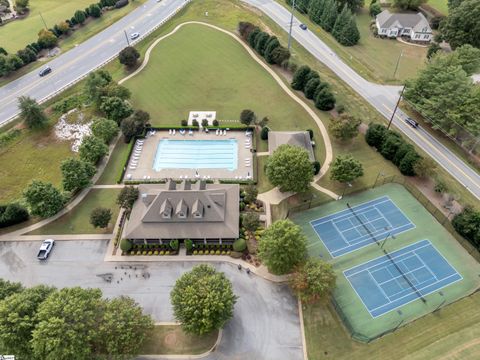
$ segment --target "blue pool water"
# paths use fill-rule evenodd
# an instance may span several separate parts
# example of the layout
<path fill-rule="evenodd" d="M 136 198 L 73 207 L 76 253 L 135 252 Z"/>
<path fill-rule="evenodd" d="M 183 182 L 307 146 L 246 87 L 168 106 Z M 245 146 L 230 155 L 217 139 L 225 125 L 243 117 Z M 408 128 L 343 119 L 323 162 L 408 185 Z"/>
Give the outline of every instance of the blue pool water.
<path fill-rule="evenodd" d="M 172 169 L 176 168 L 183 169 L 226 169 L 232 171 L 237 169 L 238 163 L 238 144 L 236 139 L 216 140 L 178 140 L 162 139 L 159 142 L 153 164 L 153 170 L 158 171 L 165 169 Z"/>

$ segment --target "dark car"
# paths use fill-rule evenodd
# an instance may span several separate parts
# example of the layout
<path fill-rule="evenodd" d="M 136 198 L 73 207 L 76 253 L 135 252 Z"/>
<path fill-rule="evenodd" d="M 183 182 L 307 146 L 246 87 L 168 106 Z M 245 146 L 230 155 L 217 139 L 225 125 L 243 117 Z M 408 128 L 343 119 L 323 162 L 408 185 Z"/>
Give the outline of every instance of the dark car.
<path fill-rule="evenodd" d="M 46 67 L 40 71 L 39 76 L 42 77 L 50 73 L 53 70 L 48 66 Z"/>
<path fill-rule="evenodd" d="M 419 124 L 414 120 L 408 117 L 405 120 L 405 122 L 414 128 L 418 128 Z"/>
<path fill-rule="evenodd" d="M 299 25 L 302 30 L 307 30 L 307 25 L 306 25 L 302 23 L 302 24 Z"/>

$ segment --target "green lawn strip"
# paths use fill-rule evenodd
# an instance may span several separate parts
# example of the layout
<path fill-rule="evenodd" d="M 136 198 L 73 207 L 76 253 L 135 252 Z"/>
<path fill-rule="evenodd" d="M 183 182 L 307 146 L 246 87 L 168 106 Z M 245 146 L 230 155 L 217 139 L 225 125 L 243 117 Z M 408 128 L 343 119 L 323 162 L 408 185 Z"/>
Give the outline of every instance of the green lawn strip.
<path fill-rule="evenodd" d="M 210 350 L 214 345 L 218 337 L 218 332 L 215 331 L 209 334 L 198 336 L 190 334 L 187 334 L 182 330 L 180 325 L 156 325 L 152 331 L 147 335 L 147 339 L 144 344 L 140 352 L 143 355 L 197 355 L 202 354 Z"/>
<path fill-rule="evenodd" d="M 46 129 L 35 131 L 24 129 L 21 131 L 21 135 L 5 146 L 0 149 L 0 162 L 2 165 L 0 168 L 0 203 L 7 202 L 21 198 L 23 190 L 33 179 L 37 179 L 53 183 L 57 187 L 61 185 L 61 178 L 60 164 L 65 158 L 76 155 L 70 149 L 71 145 L 69 141 L 61 141 L 56 138 L 51 124 Z M 52 119 L 49 124 L 53 123 Z"/>
<path fill-rule="evenodd" d="M 441 13 L 445 15 L 448 15 L 449 10 L 448 7 L 448 1 L 446 0 L 428 0 L 427 3 L 427 4 Z"/>
<path fill-rule="evenodd" d="M 129 144 L 124 142 L 122 136 L 118 141 L 112 152 L 106 167 L 103 172 L 100 178 L 96 184 L 102 185 L 109 184 L 116 184 L 122 169 L 125 166 L 129 148 Z"/>
<path fill-rule="evenodd" d="M 302 14 L 297 11 L 295 15 L 299 20 L 308 25 L 309 30 L 314 33 L 324 42 L 348 65 L 369 81 L 389 83 L 399 83 L 414 76 L 421 67 L 422 69 L 426 56 L 427 48 L 404 44 L 395 40 L 383 39 L 375 37 L 370 29 L 370 24 L 373 19 L 368 13 L 368 8 L 363 8 L 356 15 L 357 24 L 361 37 L 359 42 L 356 46 L 348 47 L 342 46 L 335 40 L 331 34 L 326 32 L 318 25 L 312 22 L 307 15 Z M 397 71 L 394 79 L 394 70 L 399 57 L 403 51 Z M 284 0 L 275 0 L 281 5 L 288 8 Z"/>
<path fill-rule="evenodd" d="M 476 310 L 480 305 L 480 292 L 475 294 L 443 308 L 439 311 L 425 316 L 406 326 L 400 328 L 392 334 L 387 335 L 368 344 L 363 344 L 353 340 L 344 328 L 333 307 L 320 304 L 311 305 L 305 304 L 303 314 L 308 355 L 310 360 L 339 359 L 362 359 L 377 360 L 384 359 L 387 353 L 390 360 L 457 359 L 468 360 L 478 359 L 480 355 L 480 348 L 478 340 L 480 336 L 480 313 Z"/>
<path fill-rule="evenodd" d="M 33 231 L 28 234 L 32 235 L 65 234 L 106 234 L 112 232 L 119 213 L 119 208 L 116 202 L 116 198 L 121 189 L 91 189 L 83 201 L 75 207 L 67 214 L 39 229 Z M 102 229 L 94 228 L 90 223 L 90 212 L 97 207 L 102 207 L 111 209 L 112 213 L 112 219 L 107 229 Z"/>
<path fill-rule="evenodd" d="M 257 175 L 258 173 L 257 186 L 258 192 L 261 193 L 266 192 L 272 189 L 273 189 L 274 186 L 269 182 L 264 170 L 268 159 L 268 156 L 260 156 L 262 157 L 257 157 Z"/>

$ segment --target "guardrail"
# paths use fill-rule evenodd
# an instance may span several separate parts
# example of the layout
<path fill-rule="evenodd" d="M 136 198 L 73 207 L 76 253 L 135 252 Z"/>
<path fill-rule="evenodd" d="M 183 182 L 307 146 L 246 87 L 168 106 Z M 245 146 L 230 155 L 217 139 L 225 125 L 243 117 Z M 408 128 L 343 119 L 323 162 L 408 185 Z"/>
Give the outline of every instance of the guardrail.
<path fill-rule="evenodd" d="M 37 103 L 41 104 L 53 98 L 70 87 L 74 85 L 84 79 L 88 76 L 90 72 L 94 71 L 104 66 L 109 63 L 113 60 L 118 57 L 120 50 L 109 58 L 100 64 L 90 70 L 86 73 L 73 80 L 69 83 L 60 88 L 49 95 L 41 99 L 37 99 Z M 173 17 L 188 4 L 194 0 L 185 0 L 182 4 L 166 17 L 162 21 L 152 28 L 135 40 L 131 42 L 131 45 L 134 45 L 146 38 L 149 35 L 163 25 Z M 20 115 L 18 113 L 8 118 L 5 122 L 0 123 L 0 127 L 6 125 L 16 119 Z"/>

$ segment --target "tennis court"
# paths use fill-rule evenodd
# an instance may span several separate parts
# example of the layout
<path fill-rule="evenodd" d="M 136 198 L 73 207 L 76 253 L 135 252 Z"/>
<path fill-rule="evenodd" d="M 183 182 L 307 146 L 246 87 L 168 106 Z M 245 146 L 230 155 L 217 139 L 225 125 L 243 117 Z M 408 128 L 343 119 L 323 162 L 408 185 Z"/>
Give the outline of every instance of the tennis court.
<path fill-rule="evenodd" d="M 373 200 L 309 222 L 333 258 L 341 256 L 376 242 L 384 240 L 389 236 L 394 236 L 416 227 L 402 212 L 387 195 Z"/>
<path fill-rule="evenodd" d="M 344 271 L 345 276 L 369 312 L 372 317 L 377 317 L 413 301 L 425 301 L 423 297 L 462 279 L 458 273 L 428 240 L 422 240 L 387 255 L 382 256 L 350 269 Z"/>

